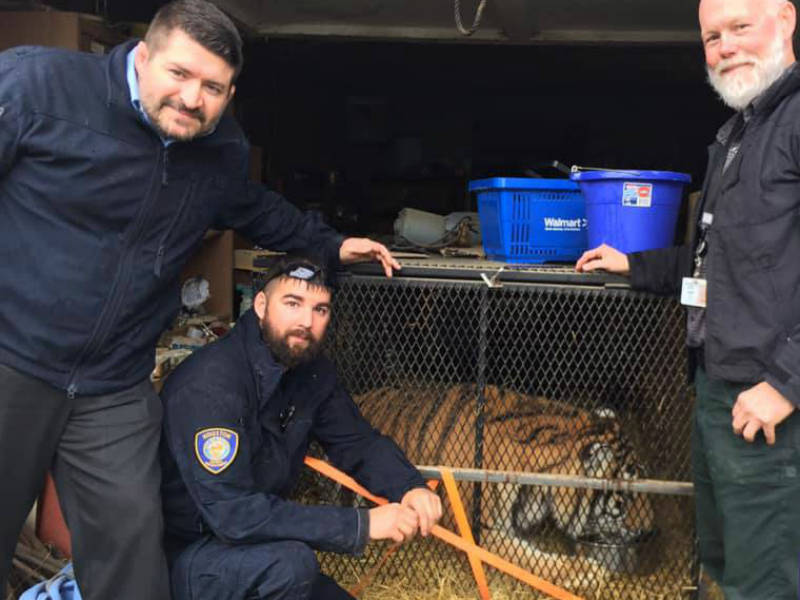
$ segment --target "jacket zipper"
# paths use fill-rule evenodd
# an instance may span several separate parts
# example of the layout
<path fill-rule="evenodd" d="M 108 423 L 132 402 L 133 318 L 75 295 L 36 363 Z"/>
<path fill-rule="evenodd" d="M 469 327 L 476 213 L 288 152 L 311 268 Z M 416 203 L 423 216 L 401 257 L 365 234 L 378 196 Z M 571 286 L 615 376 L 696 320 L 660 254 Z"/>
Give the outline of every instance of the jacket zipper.
<path fill-rule="evenodd" d="M 162 185 L 166 187 L 169 183 L 168 176 L 168 159 L 169 161 L 168 152 L 168 146 L 163 146 L 164 150 L 163 159 L 163 164 L 162 168 L 161 181 Z"/>
<path fill-rule="evenodd" d="M 121 306 L 128 278 L 137 246 L 142 234 L 151 207 L 159 195 L 160 190 L 158 174 L 161 170 L 160 184 L 164 185 L 167 160 L 167 149 L 159 143 L 158 149 L 156 167 L 152 177 L 149 193 L 142 204 L 136 219 L 131 237 L 125 252 L 122 256 L 109 294 L 91 335 L 89 339 L 82 349 L 69 374 L 67 390 L 67 397 L 73 400 L 79 390 L 78 379 L 78 369 L 101 348 L 109 333 Z"/>
<path fill-rule="evenodd" d="M 192 196 L 197 183 L 196 179 L 192 178 L 180 202 L 178 209 L 169 224 L 165 233 L 160 240 L 156 255 L 154 266 L 154 272 L 155 276 L 160 278 L 166 244 L 174 228 L 183 214 Z"/>
<path fill-rule="evenodd" d="M 715 364 L 714 345 L 709 343 L 709 333 L 712 329 L 712 318 L 714 311 L 710 310 L 715 301 L 714 295 L 709 293 L 711 286 L 711 275 L 715 272 L 712 268 L 713 258 L 719 245 L 719 240 L 708 239 L 716 225 L 716 233 L 713 237 L 718 238 L 720 214 L 719 206 L 727 206 L 723 198 L 729 186 L 727 178 L 731 176 L 725 169 L 720 176 L 718 184 L 717 197 L 714 207 L 714 221 L 712 225 L 712 231 L 707 232 L 708 246 L 705 259 L 707 286 L 707 298 L 705 310 L 706 330 L 703 347 L 705 371 L 709 375 L 716 376 L 713 372 L 713 365 Z M 702 204 L 698 203 L 698 220 L 705 209 L 705 195 Z M 722 168 L 726 159 L 724 151 L 718 150 L 723 155 L 716 157 L 724 162 L 712 168 Z M 744 144 L 744 137 L 740 142 Z M 743 151 L 740 146 L 739 152 Z"/>

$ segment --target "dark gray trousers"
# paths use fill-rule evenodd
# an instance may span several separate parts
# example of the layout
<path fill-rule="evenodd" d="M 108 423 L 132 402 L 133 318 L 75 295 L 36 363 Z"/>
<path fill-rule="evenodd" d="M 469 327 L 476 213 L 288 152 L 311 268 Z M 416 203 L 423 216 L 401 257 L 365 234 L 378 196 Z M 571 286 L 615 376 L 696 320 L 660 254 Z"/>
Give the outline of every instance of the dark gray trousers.
<path fill-rule="evenodd" d="M 731 411 L 739 393 L 750 386 L 709 379 L 701 368 L 696 373 L 697 399 L 693 432 L 692 448 L 699 555 L 705 569 L 721 585 L 727 600 L 798 600 L 798 559 L 800 555 L 800 412 L 795 412 L 776 428 L 776 444 L 768 447 L 761 432 L 751 444 L 733 433 Z"/>
<path fill-rule="evenodd" d="M 25 519 L 42 488 L 47 469 L 52 470 L 61 507 L 70 532 L 76 578 L 84 600 L 168 600 L 169 580 L 162 544 L 163 525 L 160 498 L 160 467 L 158 455 L 162 410 L 160 400 L 148 381 L 118 393 L 68 399 L 65 392 L 0 364 L 0 559 L 0 591 L 4 588 L 17 539 Z"/>
<path fill-rule="evenodd" d="M 206 536 L 177 553 L 171 561 L 172 594 L 174 600 L 349 600 L 353 598 L 332 579 L 319 571 L 319 567 L 314 551 L 303 542 L 288 540 L 263 543 L 230 545 L 223 543 L 211 536 Z"/>

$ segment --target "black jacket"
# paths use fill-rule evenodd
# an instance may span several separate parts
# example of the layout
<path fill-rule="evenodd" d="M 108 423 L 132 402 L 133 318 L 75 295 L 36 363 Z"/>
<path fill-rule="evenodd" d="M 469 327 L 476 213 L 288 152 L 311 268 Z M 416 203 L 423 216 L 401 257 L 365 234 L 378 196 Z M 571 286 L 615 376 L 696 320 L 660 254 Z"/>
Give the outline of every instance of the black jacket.
<path fill-rule="evenodd" d="M 327 260 L 336 259 L 342 238 L 314 217 L 304 215 L 277 194 L 247 180 L 248 144 L 233 118 L 224 116 L 213 134 L 191 142 L 165 146 L 132 106 L 126 76 L 126 55 L 136 42 L 129 42 L 104 57 L 55 49 L 20 47 L 0 53 L 0 362 L 72 393 L 99 394 L 127 388 L 146 378 L 153 367 L 155 341 L 179 310 L 179 273 L 208 228 L 233 228 L 260 245 L 279 250 L 322 248 Z"/>
<path fill-rule="evenodd" d="M 735 382 L 753 383 L 767 381 L 795 404 L 800 406 L 800 69 L 794 67 L 755 102 L 753 114 L 744 132 L 739 152 L 720 180 L 712 227 L 709 232 L 708 271 L 708 298 L 704 363 L 709 376 Z M 679 294 L 682 277 L 691 276 L 695 240 L 690 246 L 634 253 L 629 256 L 632 286 L 664 294 Z M 732 127 L 734 117 L 721 129 L 716 142 L 710 146 L 708 171 L 695 223 L 708 192 L 711 169 L 722 169 L 725 151 L 721 142 Z"/>
<path fill-rule="evenodd" d="M 331 362 L 323 357 L 288 371 L 275 361 L 270 350 L 262 340 L 257 318 L 252 310 L 246 313 L 227 337 L 193 354 L 169 377 L 162 392 L 164 419 L 162 451 L 163 483 L 162 491 L 168 547 L 175 550 L 208 533 L 227 543 L 252 543 L 291 539 L 305 542 L 314 548 L 345 553 L 360 553 L 369 537 L 367 512 L 347 507 L 303 505 L 284 499 L 296 482 L 312 437 L 320 442 L 331 462 L 358 480 L 365 488 L 396 502 L 411 488 L 424 486 L 424 481 L 392 440 L 381 435 L 366 422 L 339 381 Z M 214 474 L 203 466 L 194 436 L 210 428 L 222 428 L 235 432 L 238 447 L 235 459 L 223 470 Z M 284 409 L 289 405 L 296 407 L 292 417 L 286 421 Z"/>

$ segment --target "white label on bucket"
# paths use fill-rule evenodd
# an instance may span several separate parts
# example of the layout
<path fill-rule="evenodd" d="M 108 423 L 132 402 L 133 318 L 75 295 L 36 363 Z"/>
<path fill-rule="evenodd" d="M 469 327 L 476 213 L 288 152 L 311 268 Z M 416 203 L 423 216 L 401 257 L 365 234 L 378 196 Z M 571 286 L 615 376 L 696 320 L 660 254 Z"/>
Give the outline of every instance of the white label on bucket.
<path fill-rule="evenodd" d="M 653 183 L 638 183 L 626 182 L 623 184 L 622 203 L 623 206 L 638 207 L 650 207 L 652 202 L 652 195 Z"/>

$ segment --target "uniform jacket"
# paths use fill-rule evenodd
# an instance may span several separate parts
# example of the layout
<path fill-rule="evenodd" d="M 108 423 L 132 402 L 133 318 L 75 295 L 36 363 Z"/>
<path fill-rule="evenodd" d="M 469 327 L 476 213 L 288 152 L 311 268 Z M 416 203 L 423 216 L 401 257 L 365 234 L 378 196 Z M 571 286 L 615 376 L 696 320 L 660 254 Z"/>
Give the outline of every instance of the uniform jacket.
<path fill-rule="evenodd" d="M 165 525 L 170 547 L 181 547 L 208 533 L 230 544 L 292 539 L 305 542 L 315 549 L 358 554 L 368 539 L 368 516 L 366 511 L 346 507 L 301 505 L 285 498 L 296 482 L 311 439 L 318 439 L 330 460 L 373 492 L 398 501 L 406 491 L 425 483 L 394 442 L 378 433 L 366 422 L 338 380 L 333 364 L 323 357 L 288 371 L 277 362 L 262 339 L 257 317 L 252 310 L 244 314 L 228 336 L 190 356 L 169 378 L 162 392 L 164 419 L 162 454 Z M 195 437 L 217 427 L 236 432 L 236 456 L 224 470 L 214 474 L 205 467 Z M 285 419 L 287 406 L 294 405 L 293 417 Z"/>
<path fill-rule="evenodd" d="M 19 47 L 0 53 L 0 362 L 74 394 L 101 394 L 120 390 L 146 379 L 153 367 L 153 349 L 158 336 L 171 322 L 179 308 L 179 273 L 208 228 L 234 229 L 264 247 L 287 251 L 309 247 L 322 248 L 327 260 L 337 258 L 341 237 L 312 216 L 303 214 L 277 194 L 247 180 L 248 144 L 232 116 L 223 116 L 214 133 L 191 142 L 165 145 L 132 106 L 126 76 L 126 56 L 136 42 L 114 48 L 106 57 L 54 49 Z"/>
<path fill-rule="evenodd" d="M 745 129 L 739 152 L 719 180 L 713 223 L 708 235 L 708 296 L 704 363 L 709 376 L 735 382 L 755 383 L 766 380 L 796 405 L 800 404 L 800 70 L 796 66 L 756 101 L 753 114 Z M 689 246 L 636 253 L 629 255 L 633 287 L 665 294 L 679 293 L 682 277 L 691 276 L 694 242 Z M 720 140 L 725 139 L 733 126 L 733 118 L 721 129 L 716 142 L 710 146 L 708 171 L 695 222 L 699 221 L 699 212 L 708 195 L 711 169 L 721 169 L 726 151 Z"/>

